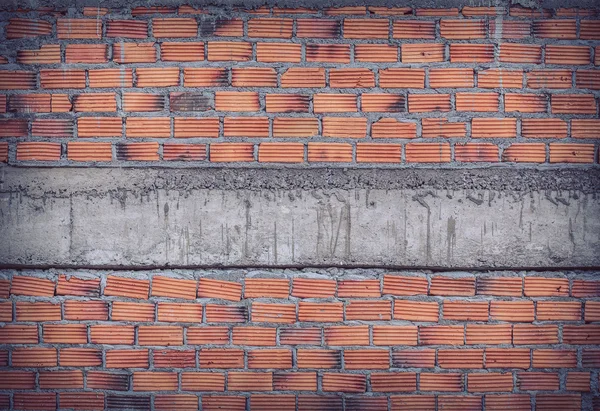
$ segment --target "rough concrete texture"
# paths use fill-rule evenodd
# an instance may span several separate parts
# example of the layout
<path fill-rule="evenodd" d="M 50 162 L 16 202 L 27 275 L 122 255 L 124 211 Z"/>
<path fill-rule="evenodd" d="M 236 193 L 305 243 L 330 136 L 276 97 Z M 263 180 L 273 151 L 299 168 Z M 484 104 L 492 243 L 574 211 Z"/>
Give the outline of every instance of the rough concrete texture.
<path fill-rule="evenodd" d="M 127 3 L 132 7 L 143 6 L 192 4 L 199 7 L 213 6 L 220 7 L 236 6 L 255 7 L 266 5 L 297 8 L 302 7 L 336 7 L 358 5 L 364 5 L 364 1 L 358 0 L 198 0 L 185 2 L 184 0 L 162 0 L 158 2 L 154 0 L 138 0 Z M 11 10 L 17 7 L 35 9 L 48 6 L 57 7 L 79 8 L 85 6 L 112 7 L 123 7 L 123 0 L 3 0 L 0 6 L 0 10 Z M 471 6 L 492 6 L 513 5 L 531 8 L 585 7 L 597 7 L 597 0 L 471 0 L 466 3 Z M 368 5 L 380 5 L 394 7 L 408 6 L 421 7 L 461 7 L 465 5 L 465 0 L 371 0 Z"/>
<path fill-rule="evenodd" d="M 490 169 L 466 170 L 392 170 L 202 169 L 43 169 L 3 167 L 2 172 L 0 214 L 0 262 L 3 266 L 138 268 L 148 267 L 273 266 L 296 267 L 306 266 L 464 268 L 548 268 L 600 266 L 600 170 L 534 170 Z"/>

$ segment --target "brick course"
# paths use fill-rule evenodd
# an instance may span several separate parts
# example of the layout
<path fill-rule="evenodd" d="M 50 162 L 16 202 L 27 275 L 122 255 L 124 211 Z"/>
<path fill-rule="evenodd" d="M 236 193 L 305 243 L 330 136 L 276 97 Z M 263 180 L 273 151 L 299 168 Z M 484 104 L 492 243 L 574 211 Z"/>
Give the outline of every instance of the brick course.
<path fill-rule="evenodd" d="M 363 6 L 319 9 L 264 7 L 253 10 L 238 8 L 215 11 L 182 5 L 178 7 L 141 7 L 52 9 L 3 12 L 4 26 L 0 35 L 5 51 L 0 67 L 0 161 L 12 164 L 115 165 L 148 162 L 173 165 L 227 163 L 381 165 L 400 166 L 418 163 L 474 164 L 479 163 L 598 163 L 599 136 L 597 124 L 600 81 L 598 66 L 600 34 L 597 10 L 579 9 L 532 10 L 516 6 L 447 8 L 449 9 Z M 378 126 L 395 120 L 396 124 L 384 133 Z"/>
<path fill-rule="evenodd" d="M 141 271 L 137 272 L 55 271 L 1 272 L 0 325 L 0 403 L 4 409 L 44 409 L 71 408 L 76 394 L 77 409 L 150 409 L 198 409 L 265 409 L 266 404 L 285 410 L 324 409 L 400 409 L 404 406 L 443 410 L 451 404 L 462 409 L 587 409 L 597 402 L 600 333 L 598 301 L 600 281 L 582 273 L 497 272 L 493 273 L 421 272 L 393 272 L 378 270 L 306 270 L 298 271 Z"/>

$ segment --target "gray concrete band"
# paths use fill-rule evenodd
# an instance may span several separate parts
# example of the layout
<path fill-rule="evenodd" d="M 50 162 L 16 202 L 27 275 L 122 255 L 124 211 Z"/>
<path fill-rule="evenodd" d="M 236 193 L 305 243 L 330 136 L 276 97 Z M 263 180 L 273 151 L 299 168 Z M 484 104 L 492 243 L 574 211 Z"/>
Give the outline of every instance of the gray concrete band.
<path fill-rule="evenodd" d="M 600 169 L 591 169 L 413 169 L 190 169 L 104 168 L 86 169 L 1 167 L 0 172 L 0 265 L 7 267 L 154 268 L 181 267 L 289 267 L 320 266 L 455 269 L 587 268 L 600 266 Z"/>
<path fill-rule="evenodd" d="M 42 7 L 69 8 L 81 8 L 85 6 L 115 8 L 120 8 L 124 6 L 133 7 L 192 5 L 196 7 L 243 7 L 247 8 L 258 7 L 265 5 L 272 6 L 293 8 L 306 7 L 321 8 L 363 5 L 397 7 L 403 7 L 407 6 L 424 8 L 431 7 L 436 8 L 447 7 L 480 6 L 484 7 L 495 6 L 520 6 L 537 9 L 546 8 L 571 7 L 585 7 L 598 8 L 597 0 L 467 0 L 371 0 L 367 2 L 363 0 L 135 0 L 125 3 L 121 0 L 3 0 L 0 5 L 0 10 L 12 10 L 18 8 L 37 9 Z"/>

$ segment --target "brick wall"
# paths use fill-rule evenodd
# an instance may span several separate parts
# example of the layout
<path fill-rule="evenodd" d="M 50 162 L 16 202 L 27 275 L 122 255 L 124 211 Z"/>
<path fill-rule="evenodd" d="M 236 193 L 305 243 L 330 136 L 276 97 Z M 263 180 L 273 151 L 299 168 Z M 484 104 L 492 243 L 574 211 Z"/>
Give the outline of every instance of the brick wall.
<path fill-rule="evenodd" d="M 174 165 L 240 162 L 283 163 L 386 163 L 390 164 L 500 162 L 553 163 L 598 163 L 598 102 L 600 86 L 600 25 L 595 9 L 527 9 L 516 6 L 433 9 L 402 7 L 349 7 L 320 9 L 264 7 L 252 10 L 211 7 L 123 7 L 118 8 L 77 7 L 61 9 L 13 10 L 2 14 L 0 60 L 0 160 L 14 164 L 59 164 L 63 165 L 126 164 L 148 161 Z"/>
<path fill-rule="evenodd" d="M 1 272 L 0 300 L 0 405 L 22 410 L 74 409 L 195 410 L 201 402 L 203 410 L 431 410 L 470 410 L 543 410 L 600 409 L 598 385 L 600 358 L 600 281 L 585 273 L 494 272 L 477 274 L 462 272 L 402 272 L 339 270 L 187 271 L 142 271 L 136 272 L 52 271 Z"/>

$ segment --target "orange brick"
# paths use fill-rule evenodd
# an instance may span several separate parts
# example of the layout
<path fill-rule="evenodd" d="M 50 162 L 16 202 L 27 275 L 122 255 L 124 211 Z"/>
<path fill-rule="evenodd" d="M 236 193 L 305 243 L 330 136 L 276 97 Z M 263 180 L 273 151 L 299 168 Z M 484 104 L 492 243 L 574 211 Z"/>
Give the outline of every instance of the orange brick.
<path fill-rule="evenodd" d="M 357 326 L 336 326 L 326 327 L 324 330 L 325 343 L 329 346 L 341 346 L 364 345 L 369 345 L 369 327 L 365 325 L 359 325 Z"/>
<path fill-rule="evenodd" d="M 366 391 L 366 376 L 359 374 L 329 373 L 323 373 L 322 382 L 323 391 L 328 392 L 340 392 L 361 393 Z"/>
<path fill-rule="evenodd" d="M 550 162 L 553 163 L 559 162 L 570 163 L 594 163 L 594 151 L 595 149 L 593 144 L 558 144 L 550 143 Z"/>
<path fill-rule="evenodd" d="M 250 143 L 215 143 L 210 145 L 210 162 L 249 162 L 254 161 L 254 145 Z"/>
<path fill-rule="evenodd" d="M 106 44 L 68 44 L 66 50 L 65 60 L 67 64 L 76 63 L 84 63 L 99 64 L 108 62 L 108 49 Z"/>
<path fill-rule="evenodd" d="M 152 6 L 150 7 L 138 7 L 132 8 L 131 12 L 132 16 L 143 16 L 157 14 L 172 14 L 176 12 L 175 8 L 163 6 Z"/>
<path fill-rule="evenodd" d="M 298 321 L 317 322 L 339 322 L 343 321 L 343 303 L 324 303 L 302 301 L 298 303 Z"/>
<path fill-rule="evenodd" d="M 600 281 L 583 280 L 579 280 L 575 279 L 573 281 L 571 293 L 572 296 L 577 298 L 588 297 L 596 297 L 600 295 Z"/>
<path fill-rule="evenodd" d="M 357 350 L 346 350 L 344 353 L 344 363 L 345 369 L 350 370 L 377 369 L 388 369 L 390 366 L 390 359 L 389 350 L 375 349 L 361 349 Z"/>
<path fill-rule="evenodd" d="M 518 144 L 513 144 L 504 150 L 502 154 L 502 161 L 521 162 L 538 162 L 543 163 L 546 159 L 546 149 L 544 144 L 530 143 L 516 143 Z"/>
<path fill-rule="evenodd" d="M 490 315 L 493 320 L 516 322 L 532 322 L 534 319 L 534 306 L 532 301 L 521 301 L 513 300 L 511 301 L 492 301 L 490 307 Z"/>
<path fill-rule="evenodd" d="M 87 343 L 87 326 L 84 324 L 43 324 L 43 342 L 48 343 L 82 344 Z M 34 341 L 37 342 L 37 337 Z"/>
<path fill-rule="evenodd" d="M 293 20 L 288 18 L 256 18 L 248 20 L 248 36 L 251 37 L 276 38 L 292 38 L 292 30 Z"/>
<path fill-rule="evenodd" d="M 314 95 L 314 113 L 321 113 L 344 112 L 353 112 L 357 111 L 357 99 L 356 95 L 350 94 L 328 94 L 320 93 Z"/>
<path fill-rule="evenodd" d="M 474 73 L 473 69 L 467 68 L 431 68 L 429 71 L 429 86 L 432 88 L 469 88 L 474 86 Z"/>
<path fill-rule="evenodd" d="M 580 39 L 585 40 L 596 40 L 600 39 L 600 31 L 598 28 L 598 20 L 582 20 L 580 23 Z"/>
<path fill-rule="evenodd" d="M 71 19 L 59 18 L 57 21 L 57 33 L 58 39 L 100 39 L 102 34 L 102 21 L 99 19 Z"/>
<path fill-rule="evenodd" d="M 461 9 L 461 13 L 466 17 L 489 16 L 493 16 L 504 15 L 505 11 L 503 7 L 495 7 L 465 6 Z"/>
<path fill-rule="evenodd" d="M 600 90 L 600 72 L 597 70 L 576 70 L 576 87 L 582 89 L 587 89 Z"/>
<path fill-rule="evenodd" d="M 321 328 L 280 328 L 280 343 L 284 345 L 321 345 Z"/>
<path fill-rule="evenodd" d="M 226 70 L 223 68 L 198 68 L 184 67 L 184 87 L 203 87 L 226 86 L 228 85 L 228 76 Z"/>
<path fill-rule="evenodd" d="M 8 143 L 4 142 L 5 143 L 0 142 L 0 162 L 8 162 Z"/>
<path fill-rule="evenodd" d="M 198 407 L 198 398 L 196 395 L 176 394 L 168 395 L 160 394 L 155 396 L 154 404 L 155 410 L 160 411 L 169 411 L 173 409 L 192 409 Z"/>
<path fill-rule="evenodd" d="M 369 88 L 375 86 L 374 74 L 371 70 L 362 68 L 340 68 L 338 69 L 331 69 L 329 73 L 330 83 L 330 87 L 341 88 Z"/>
<path fill-rule="evenodd" d="M 178 384 L 178 374 L 174 372 L 149 372 L 137 371 L 133 373 L 133 391 L 156 391 L 177 390 Z"/>
<path fill-rule="evenodd" d="M 545 325 L 541 326 L 528 324 L 515 324 L 513 332 L 513 343 L 516 345 L 545 344 L 554 344 L 558 343 L 558 327 L 555 325 Z"/>
<path fill-rule="evenodd" d="M 476 302 L 454 301 L 443 301 L 443 316 L 445 320 L 466 321 L 488 321 L 488 302 Z"/>
<path fill-rule="evenodd" d="M 347 138 L 362 138 L 366 137 L 367 131 L 367 119 L 362 117 L 324 117 L 322 121 L 323 123 L 323 129 L 322 134 L 324 137 Z"/>
<path fill-rule="evenodd" d="M 176 326 L 154 326 L 151 325 L 147 326 L 138 326 L 138 341 L 140 345 L 160 346 L 183 345 L 183 328 Z"/>
<path fill-rule="evenodd" d="M 215 104 L 216 110 L 223 111 L 233 111 L 237 112 L 250 111 L 258 111 L 260 108 L 258 93 L 254 92 L 219 91 L 215 93 Z"/>
<path fill-rule="evenodd" d="M 299 348 L 297 351 L 297 365 L 299 369 L 308 368 L 313 368 L 326 369 L 341 368 L 341 352 L 336 350 L 320 349 L 303 349 Z"/>
<path fill-rule="evenodd" d="M 450 61 L 453 63 L 490 63 L 494 61 L 494 46 L 490 44 L 450 44 Z"/>
<path fill-rule="evenodd" d="M 253 67 L 235 68 L 232 69 L 232 85 L 235 87 L 277 87 L 277 72 L 272 68 L 261 68 Z"/>
<path fill-rule="evenodd" d="M 252 45 L 247 42 L 208 42 L 208 61 L 247 61 L 251 59 L 252 53 Z"/>
<path fill-rule="evenodd" d="M 295 94 L 268 94 L 265 96 L 266 104 L 266 112 L 308 112 L 310 100 L 310 96 Z"/>
<path fill-rule="evenodd" d="M 523 63 L 538 64 L 542 63 L 542 53 L 541 46 L 535 45 L 528 45 L 513 43 L 502 43 L 500 47 L 499 61 L 505 63 Z"/>
<path fill-rule="evenodd" d="M 493 138 L 498 137 L 507 138 L 516 137 L 516 118 L 474 118 L 472 121 L 472 130 L 471 135 L 475 138 Z"/>
<path fill-rule="evenodd" d="M 388 294 L 400 296 L 423 295 L 427 295 L 428 283 L 426 278 L 418 277 L 413 277 L 390 275 L 384 275 L 383 290 L 383 294 Z"/>
<path fill-rule="evenodd" d="M 34 277 L 14 275 L 11 283 L 10 294 L 13 295 L 38 296 L 43 297 L 50 297 L 54 296 L 55 283 L 52 281 L 47 279 Z"/>
<path fill-rule="evenodd" d="M 34 372 L 25 371 L 3 370 L 0 373 L 0 387 L 3 389 L 34 389 L 35 385 L 35 381 L 36 375 Z"/>
<path fill-rule="evenodd" d="M 454 369 L 461 368 L 467 369 L 470 368 L 483 368 L 484 349 L 438 349 L 438 365 L 442 368 Z"/>
<path fill-rule="evenodd" d="M 466 124 L 461 122 L 450 122 L 446 119 L 442 118 L 422 118 L 422 137 L 426 138 L 439 137 L 444 137 L 448 138 L 457 137 L 466 137 Z"/>
<path fill-rule="evenodd" d="M 298 390 L 305 391 L 316 391 L 317 387 L 317 374 L 314 372 L 287 372 L 285 373 L 275 373 L 273 376 L 273 390 L 280 391 Z"/>
<path fill-rule="evenodd" d="M 108 304 L 103 301 L 84 301 L 68 300 L 63 304 L 64 310 L 64 316 L 66 320 L 108 320 Z"/>
<path fill-rule="evenodd" d="M 273 137 L 311 137 L 318 134 L 318 120 L 315 118 L 301 118 L 295 117 L 291 118 L 281 117 L 276 117 L 273 121 Z"/>
<path fill-rule="evenodd" d="M 338 63 L 350 63 L 350 46 L 347 44 L 306 44 L 306 61 L 309 62 Z"/>
<path fill-rule="evenodd" d="M 403 95 L 393 94 L 382 94 L 368 93 L 370 94 L 363 93 L 361 96 L 361 108 L 363 112 L 406 112 L 406 100 Z"/>
<path fill-rule="evenodd" d="M 423 69 L 401 68 L 388 68 L 386 69 L 379 70 L 380 86 L 386 88 L 424 88 L 425 80 L 425 72 Z M 331 81 L 331 72 L 330 74 L 330 83 Z"/>
<path fill-rule="evenodd" d="M 435 396 L 431 395 L 403 395 L 401 396 L 390 396 L 391 403 L 392 405 L 392 409 L 418 409 L 419 407 L 423 409 L 435 409 Z"/>
<path fill-rule="evenodd" d="M 440 35 L 444 38 L 455 40 L 483 39 L 486 35 L 486 28 L 484 20 L 456 20 L 442 19 L 440 22 Z"/>
<path fill-rule="evenodd" d="M 245 281 L 244 298 L 259 298 L 263 297 L 274 298 L 288 298 L 289 294 L 289 288 L 290 284 L 289 280 L 285 279 L 257 278 L 247 278 Z"/>
<path fill-rule="evenodd" d="M 358 162 L 389 163 L 401 163 L 401 145 L 397 144 L 381 144 L 357 143 L 356 160 Z"/>
<path fill-rule="evenodd" d="M 522 296 L 522 288 L 523 280 L 519 277 L 477 277 L 476 294 L 479 295 L 504 296 L 517 297 Z"/>
<path fill-rule="evenodd" d="M 124 391 L 128 390 L 129 386 L 128 376 L 124 374 L 111 373 L 98 371 L 90 371 L 87 376 L 87 387 L 95 389 L 109 389 L 113 390 Z"/>
<path fill-rule="evenodd" d="M 187 299 L 196 299 L 196 290 L 197 284 L 196 280 L 180 279 L 172 278 L 161 276 L 154 276 L 152 282 L 152 296 L 167 297 Z"/>
<path fill-rule="evenodd" d="M 337 284 L 335 280 L 322 280 L 303 278 L 294 278 L 293 281 L 292 292 L 292 296 L 300 298 L 322 298 L 333 297 L 335 294 Z"/>
<path fill-rule="evenodd" d="M 158 302 L 158 321 L 171 322 L 182 322 L 197 323 L 202 322 L 202 305 L 200 304 L 167 303 L 163 302 Z"/>
<path fill-rule="evenodd" d="M 133 279 L 115 276 L 108 276 L 106 286 L 104 290 L 104 295 L 109 296 L 118 296 L 142 299 L 147 299 L 149 292 L 149 281 Z"/>
<path fill-rule="evenodd" d="M 344 38 L 353 39 L 387 39 L 389 35 L 389 20 L 385 19 L 350 19 L 346 18 L 344 21 Z"/>
<path fill-rule="evenodd" d="M 121 326 L 105 325 L 90 325 L 91 337 L 91 342 L 94 344 L 123 344 L 132 345 L 134 341 L 134 327 L 126 325 Z"/>
<path fill-rule="evenodd" d="M 387 345 L 391 346 L 396 345 L 400 345 L 417 346 L 417 340 L 418 328 L 415 326 L 396 326 L 374 325 L 373 328 L 373 345 L 383 346 Z"/>
<path fill-rule="evenodd" d="M 373 6 L 369 6 L 368 9 L 370 13 L 383 16 L 399 16 L 412 15 L 412 7 L 397 7 Z"/>
<path fill-rule="evenodd" d="M 179 68 L 175 67 L 170 67 L 166 68 L 136 68 L 137 82 L 137 87 L 162 87 L 175 86 L 179 85 Z"/>
<path fill-rule="evenodd" d="M 526 74 L 527 87 L 536 89 L 541 88 L 558 89 L 567 88 L 571 88 L 572 84 L 572 70 L 534 70 Z"/>
<path fill-rule="evenodd" d="M 535 277 L 526 277 L 524 288 L 525 296 L 532 297 L 549 296 L 560 297 L 569 295 L 569 282 L 567 278 L 557 278 Z"/>
<path fill-rule="evenodd" d="M 434 366 L 435 362 L 435 350 L 431 349 L 422 349 L 418 350 L 406 350 L 394 351 L 392 354 L 393 367 L 410 368 L 430 368 Z"/>
<path fill-rule="evenodd" d="M 401 59 L 402 63 L 424 63 L 441 62 L 445 61 L 445 48 L 444 44 L 436 43 L 421 43 L 419 44 L 402 44 L 401 49 Z"/>
<path fill-rule="evenodd" d="M 300 143 L 260 143 L 258 153 L 258 162 L 265 162 L 294 163 L 299 163 L 304 161 L 304 145 Z"/>
<path fill-rule="evenodd" d="M 32 136 L 53 137 L 72 137 L 74 129 L 73 124 L 71 120 L 55 119 L 35 119 L 32 124 Z"/>
<path fill-rule="evenodd" d="M 52 25 L 50 22 L 43 20 L 39 20 L 19 18 L 11 18 L 6 28 L 6 38 L 9 39 L 33 38 L 43 36 L 50 35 L 52 31 Z"/>
<path fill-rule="evenodd" d="M 154 47 L 154 43 L 126 43 L 118 42 L 113 44 L 113 60 L 119 64 L 134 63 L 152 63 L 157 61 L 156 52 L 156 48 Z"/>
<path fill-rule="evenodd" d="M 329 7 L 324 10 L 324 14 L 329 16 L 346 15 L 362 15 L 366 14 L 366 6 L 345 6 L 343 7 Z"/>
<path fill-rule="evenodd" d="M 198 33 L 198 24 L 196 20 L 192 18 L 159 18 L 152 20 L 152 28 L 154 37 L 158 38 L 173 37 L 178 37 L 182 38 L 191 37 L 196 37 Z"/>
<path fill-rule="evenodd" d="M 439 306 L 438 302 L 428 301 L 395 300 L 394 307 L 394 319 L 399 320 L 422 322 L 437 322 L 439 317 Z"/>
<path fill-rule="evenodd" d="M 81 94 L 73 97 L 73 107 L 75 112 L 116 112 L 117 107 L 116 104 L 116 93 L 90 93 L 88 94 Z"/>
<path fill-rule="evenodd" d="M 35 347 L 31 348 L 15 347 L 12 352 L 12 367 L 54 367 L 58 365 L 57 354 L 57 350 L 54 348 L 45 348 Z"/>
<path fill-rule="evenodd" d="M 585 304 L 585 308 L 584 317 L 585 321 L 590 322 L 595 322 L 599 321 L 600 315 L 600 303 L 595 301 L 587 301 Z M 573 312 L 572 318 L 576 317 L 575 312 Z M 576 319 L 577 320 L 581 319 L 578 316 Z"/>
<path fill-rule="evenodd" d="M 547 45 L 545 53 L 545 63 L 548 64 L 575 65 L 587 65 L 591 63 L 591 49 L 587 46 L 571 46 Z"/>
<path fill-rule="evenodd" d="M 517 382 L 518 386 L 521 391 L 553 390 L 558 390 L 559 386 L 559 378 L 557 373 L 531 372 L 519 372 L 517 375 Z"/>
<path fill-rule="evenodd" d="M 426 373 L 422 372 L 420 375 L 419 387 L 421 391 L 433 391 L 456 392 L 462 391 L 463 385 L 462 375 L 457 373 L 445 373 L 441 374 L 431 373 Z M 447 408 L 445 406 L 441 409 Z"/>
<path fill-rule="evenodd" d="M 473 93 L 459 92 L 455 94 L 456 111 L 485 112 L 497 112 L 499 108 L 499 93 L 485 93 L 479 92 Z M 505 107 L 509 107 L 507 96 L 516 96 L 508 93 L 505 97 Z M 512 111 L 507 108 L 506 111 Z M 515 95 L 519 97 L 523 95 Z M 543 100 L 545 104 L 545 98 Z"/>
<path fill-rule="evenodd" d="M 468 383 L 467 391 L 471 392 L 509 392 L 513 390 L 513 377 L 512 373 L 470 373 L 467 375 Z"/>
<path fill-rule="evenodd" d="M 206 36 L 231 37 L 239 37 L 243 36 L 243 20 L 236 18 L 218 18 L 214 19 L 200 20 L 200 36 L 202 37 Z"/>
<path fill-rule="evenodd" d="M 449 296 L 471 296 L 475 294 L 475 277 L 450 277 L 436 276 L 431 279 L 430 295 Z"/>
<path fill-rule="evenodd" d="M 272 346 L 276 345 L 276 328 L 266 327 L 234 327 L 233 330 L 232 337 L 233 343 L 238 345 L 261 346 Z"/>
<path fill-rule="evenodd" d="M 481 88 L 523 88 L 523 70 L 492 69 L 478 70 L 478 86 Z"/>
<path fill-rule="evenodd" d="M 54 410 L 56 402 L 57 393 L 42 393 L 22 392 L 18 392 L 13 395 L 14 408 L 20 410 Z"/>
<path fill-rule="evenodd" d="M 147 21 L 139 20 L 135 20 L 109 20 L 106 24 L 106 37 L 136 38 L 142 39 L 148 37 L 148 25 Z"/>
<path fill-rule="evenodd" d="M 322 68 L 289 68 L 281 77 L 281 88 L 298 87 L 311 87 L 309 88 L 325 87 L 325 70 Z"/>
<path fill-rule="evenodd" d="M 174 138 L 193 138 L 200 137 L 215 138 L 219 136 L 219 119 L 206 117 L 202 118 L 194 118 L 174 117 Z"/>
<path fill-rule="evenodd" d="M 410 143 L 405 146 L 405 154 L 407 162 L 418 162 L 433 163 L 450 162 L 451 156 L 450 148 L 449 144 L 439 143 Z"/>
<path fill-rule="evenodd" d="M 232 396 L 230 395 L 226 396 L 202 395 L 202 402 L 203 408 L 207 411 L 214 411 L 220 409 L 226 409 L 234 411 L 244 411 L 246 408 L 246 397 L 238 396 Z"/>
<path fill-rule="evenodd" d="M 450 325 L 448 326 L 419 326 L 419 337 L 420 345 L 464 345 L 464 326 L 460 325 Z"/>
<path fill-rule="evenodd" d="M 354 55 L 355 61 L 362 62 L 398 62 L 398 46 L 385 44 L 355 44 L 354 49 Z"/>
<path fill-rule="evenodd" d="M 114 301 L 112 304 L 111 319 L 114 321 L 131 321 L 150 322 L 155 320 L 155 303 L 142 303 L 132 302 Z"/>
<path fill-rule="evenodd" d="M 438 16 L 458 16 L 459 12 L 458 8 L 416 8 L 416 15 L 420 17 L 427 16 L 427 17 Z"/>
<path fill-rule="evenodd" d="M 153 353 L 154 364 L 156 368 L 168 368 L 172 367 L 179 368 L 195 368 L 196 364 L 196 350 L 190 350 L 182 351 L 176 350 L 160 350 Z"/>
<path fill-rule="evenodd" d="M 393 39 L 428 39 L 432 40 L 435 39 L 435 21 L 402 20 L 397 20 L 393 22 Z"/>
<path fill-rule="evenodd" d="M 543 119 L 523 118 L 521 121 L 521 134 L 527 138 L 567 138 L 567 122 L 563 120 L 555 118 Z"/>
<path fill-rule="evenodd" d="M 122 133 L 122 118 L 100 117 L 80 117 L 78 120 L 78 137 L 121 137 Z"/>
<path fill-rule="evenodd" d="M 402 122 L 392 118 L 383 118 L 372 124 L 371 129 L 371 138 L 416 138 L 416 123 L 412 122 Z"/>
<path fill-rule="evenodd" d="M 318 18 L 314 19 L 300 18 L 295 21 L 297 26 L 296 33 L 296 37 L 303 38 L 337 38 L 340 33 L 340 21 Z"/>
<path fill-rule="evenodd" d="M 58 304 L 47 302 L 38 302 L 16 301 L 16 321 L 29 321 L 33 322 L 44 321 L 61 321 L 61 311 L 60 304 Z M 12 305 L 9 301 L 7 306 L 8 310 L 8 322 L 12 321 Z"/>
<path fill-rule="evenodd" d="M 171 62 L 187 62 L 204 61 L 204 43 L 200 42 L 165 42 L 160 45 L 161 55 L 161 60 Z"/>
<path fill-rule="evenodd" d="M 61 56 L 60 45 L 55 45 L 50 44 L 46 45 L 41 45 L 39 49 L 27 50 L 17 50 L 17 63 L 22 64 L 57 64 L 61 63 Z"/>
<path fill-rule="evenodd" d="M 576 20 L 560 20 L 539 20 L 533 22 L 533 33 L 535 37 L 541 38 L 564 39 L 562 40 L 570 39 L 572 40 L 577 38 L 576 27 Z"/>
<path fill-rule="evenodd" d="M 530 349 L 526 348 L 486 348 L 486 368 L 490 368 L 494 369 L 501 368 L 515 368 L 526 369 L 530 367 Z"/>
<path fill-rule="evenodd" d="M 60 366 L 74 366 L 78 367 L 87 366 L 102 366 L 102 351 L 97 349 L 87 348 L 64 348 L 60 350 Z"/>
<path fill-rule="evenodd" d="M 248 369 L 287 369 L 292 368 L 292 354 L 291 350 L 285 349 L 257 349 L 248 351 Z"/>
<path fill-rule="evenodd" d="M 148 137 L 167 138 L 171 136 L 171 120 L 167 117 L 128 117 L 126 120 L 126 137 L 131 138 L 143 138 Z"/>
<path fill-rule="evenodd" d="M 271 42 L 267 43 L 257 43 L 257 61 L 262 62 L 267 62 L 271 63 L 278 62 L 299 63 L 301 60 L 301 45 L 294 43 L 274 43 Z"/>
<path fill-rule="evenodd" d="M 466 345 L 483 344 L 495 345 L 500 344 L 511 344 L 511 333 L 512 329 L 509 324 L 488 325 L 472 324 L 467 324 L 466 329 Z"/>
<path fill-rule="evenodd" d="M 187 340 L 188 344 L 215 344 L 220 345 L 229 343 L 229 327 L 209 326 L 207 327 L 191 327 L 187 328 Z"/>
<path fill-rule="evenodd" d="M 590 94 L 555 94 L 551 96 L 551 105 L 552 113 L 557 114 L 596 114 L 596 102 L 594 96 Z"/>
<path fill-rule="evenodd" d="M 467 144 L 457 144 L 455 147 L 455 160 L 462 162 L 498 162 L 499 151 L 498 146 L 490 143 L 469 143 Z"/>
<path fill-rule="evenodd" d="M 346 307 L 346 320 L 360 320 L 369 321 L 384 320 L 388 321 L 391 320 L 391 301 L 387 300 L 381 300 L 377 301 L 369 300 L 350 300 Z"/>
<path fill-rule="evenodd" d="M 408 94 L 408 112 L 413 113 L 428 112 L 439 111 L 446 112 L 451 110 L 450 94 Z"/>
<path fill-rule="evenodd" d="M 163 160 L 184 161 L 201 161 L 206 160 L 207 154 L 206 145 L 202 144 L 169 144 L 167 143 L 163 145 Z"/>
<path fill-rule="evenodd" d="M 230 371 L 227 378 L 228 388 L 229 391 L 271 391 L 273 383 L 273 373 L 269 372 L 252 372 Z"/>
<path fill-rule="evenodd" d="M 206 321 L 210 323 L 214 322 L 218 322 L 241 323 L 245 322 L 247 318 L 247 308 L 243 306 L 230 306 L 214 304 L 206 304 Z"/>
<path fill-rule="evenodd" d="M 66 371 L 39 371 L 39 385 L 41 389 L 62 389 L 67 388 L 71 389 L 76 388 L 83 388 L 84 385 L 83 380 L 83 374 L 81 370 L 70 370 Z"/>
<path fill-rule="evenodd" d="M 577 351 L 575 350 L 538 349 L 533 349 L 533 368 L 573 368 L 577 367 Z"/>
<path fill-rule="evenodd" d="M 252 321 L 255 322 L 288 323 L 292 323 L 296 322 L 296 306 L 293 304 L 273 304 L 254 302 L 252 305 Z"/>
<path fill-rule="evenodd" d="M 546 95 L 532 94 L 520 94 L 506 93 L 504 101 L 506 112 L 538 113 L 544 113 L 548 111 L 548 104 Z"/>
<path fill-rule="evenodd" d="M 519 6 L 513 6 L 515 7 L 510 7 L 509 11 L 509 15 L 513 17 L 524 18 L 543 18 L 552 16 L 551 10 L 547 9 L 531 8 L 527 8 Z"/>
<path fill-rule="evenodd" d="M 27 89 L 34 89 L 36 86 L 36 81 L 37 75 L 33 72 L 24 71 L 8 70 L 2 70 L 0 73 L 0 89 L 4 90 Z"/>
<path fill-rule="evenodd" d="M 591 376 L 589 372 L 567 372 L 566 389 L 569 391 L 575 391 L 590 392 L 590 378 Z"/>
<path fill-rule="evenodd" d="M 225 117 L 224 122 L 224 137 L 269 137 L 269 119 L 266 117 Z M 232 99 L 232 104 L 234 104 Z"/>

